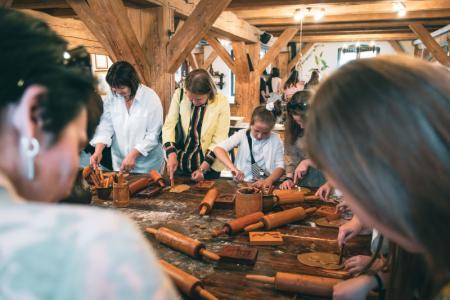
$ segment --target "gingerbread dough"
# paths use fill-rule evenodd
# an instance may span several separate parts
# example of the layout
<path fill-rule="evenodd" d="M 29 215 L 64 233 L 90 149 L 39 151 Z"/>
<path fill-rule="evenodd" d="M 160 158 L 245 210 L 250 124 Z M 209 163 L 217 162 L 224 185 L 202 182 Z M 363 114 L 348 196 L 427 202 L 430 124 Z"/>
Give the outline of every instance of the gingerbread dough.
<path fill-rule="evenodd" d="M 336 270 L 340 269 L 344 266 L 339 264 L 339 256 L 335 254 L 322 252 L 311 252 L 309 253 L 303 253 L 298 255 L 297 258 L 301 263 L 308 266 L 317 267 L 325 269 Z"/>
<path fill-rule="evenodd" d="M 169 192 L 177 193 L 181 193 L 190 189 L 190 186 L 185 184 L 180 184 L 182 185 L 175 185 L 174 187 L 170 188 Z"/>
<path fill-rule="evenodd" d="M 314 221 L 318 226 L 327 227 L 338 228 L 342 225 L 346 223 L 347 221 L 343 219 L 340 219 L 328 221 L 325 217 L 321 218 L 320 218 Z"/>

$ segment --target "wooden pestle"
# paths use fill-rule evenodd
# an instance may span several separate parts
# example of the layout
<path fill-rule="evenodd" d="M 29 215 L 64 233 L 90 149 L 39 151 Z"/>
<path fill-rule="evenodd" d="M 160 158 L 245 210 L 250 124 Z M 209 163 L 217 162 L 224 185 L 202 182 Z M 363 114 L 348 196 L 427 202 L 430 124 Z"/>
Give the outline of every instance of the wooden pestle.
<path fill-rule="evenodd" d="M 178 250 L 189 255 L 189 256 L 196 257 L 202 256 L 214 261 L 220 260 L 220 256 L 213 252 L 206 249 L 204 244 L 199 241 L 164 227 L 160 227 L 159 229 L 151 228 L 146 228 L 145 231 L 154 235 L 158 241 L 169 246 L 174 249 Z"/>
<path fill-rule="evenodd" d="M 204 216 L 204 215 L 209 213 L 212 209 L 215 201 L 219 195 L 219 191 L 215 188 L 211 188 L 206 194 L 199 206 L 199 212 L 200 216 Z"/>
<path fill-rule="evenodd" d="M 338 279 L 315 276 L 310 275 L 286 273 L 282 272 L 277 272 L 275 277 L 271 277 L 258 275 L 246 275 L 247 279 L 254 281 L 272 284 L 274 285 L 275 289 L 283 291 L 300 293 L 305 294 L 316 296 L 328 297 L 332 296 L 333 292 L 333 286 L 342 281 L 343 280 Z"/>
<path fill-rule="evenodd" d="M 153 180 L 153 181 L 158 183 L 161 187 L 165 187 L 165 183 L 163 178 L 161 174 L 154 170 L 151 170 L 150 172 L 150 176 Z"/>
<path fill-rule="evenodd" d="M 216 297 L 206 290 L 204 289 L 200 279 L 197 278 L 189 274 L 169 263 L 163 260 L 159 260 L 160 264 L 164 270 L 168 275 L 181 292 L 193 298 L 197 298 L 199 296 L 203 299 L 212 300 L 217 299 Z"/>
<path fill-rule="evenodd" d="M 289 190 L 275 190 L 274 189 L 273 194 L 277 199 L 275 204 L 282 205 L 295 204 L 304 202 L 306 200 L 318 200 L 321 198 L 318 196 L 313 195 L 307 196 L 305 196 L 305 193 L 301 191 Z"/>
<path fill-rule="evenodd" d="M 247 226 L 256 223 L 264 217 L 264 214 L 261 212 L 256 212 L 230 221 L 225 224 L 222 229 L 214 231 L 212 234 L 215 237 L 225 234 L 235 234 L 243 230 Z"/>
<path fill-rule="evenodd" d="M 153 179 L 150 177 L 144 177 L 146 178 L 141 178 L 137 180 L 130 184 L 129 185 L 129 191 L 130 195 L 134 195 L 136 193 L 145 189 L 149 184 L 153 182 Z"/>
<path fill-rule="evenodd" d="M 243 229 L 247 232 L 263 228 L 267 230 L 273 229 L 283 225 L 301 220 L 305 218 L 307 214 L 312 213 L 317 209 L 315 208 L 311 208 L 305 209 L 301 207 L 298 207 L 271 214 L 266 215 L 260 219 L 260 221 L 254 224 L 248 226 Z"/>

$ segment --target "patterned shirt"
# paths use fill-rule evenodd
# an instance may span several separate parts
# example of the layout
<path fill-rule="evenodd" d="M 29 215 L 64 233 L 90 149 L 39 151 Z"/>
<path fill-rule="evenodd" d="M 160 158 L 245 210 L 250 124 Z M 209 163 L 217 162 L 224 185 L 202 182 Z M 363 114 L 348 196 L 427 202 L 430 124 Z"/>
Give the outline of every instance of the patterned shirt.
<path fill-rule="evenodd" d="M 102 209 L 70 205 L 62 205 L 13 201 L 14 197 L 3 188 L 0 189 L 0 299 L 5 300 L 71 299 L 76 300 L 106 299 L 110 300 L 131 299 L 178 299 L 176 293 L 169 280 L 163 273 L 148 243 L 138 231 L 134 224 L 122 215 Z"/>

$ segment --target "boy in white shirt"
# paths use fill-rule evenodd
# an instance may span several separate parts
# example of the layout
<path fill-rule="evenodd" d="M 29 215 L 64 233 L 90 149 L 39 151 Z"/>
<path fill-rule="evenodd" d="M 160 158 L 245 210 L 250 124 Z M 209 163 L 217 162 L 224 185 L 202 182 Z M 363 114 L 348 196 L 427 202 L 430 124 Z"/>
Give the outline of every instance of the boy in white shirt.
<path fill-rule="evenodd" d="M 227 168 L 231 170 L 236 179 L 240 181 L 255 181 L 255 187 L 265 187 L 272 186 L 284 173 L 284 161 L 283 157 L 284 153 L 283 144 L 279 136 L 279 134 L 272 132 L 276 119 L 273 113 L 273 102 L 265 105 L 259 106 L 253 111 L 250 125 L 250 129 L 242 129 L 215 147 L 214 151 L 217 157 Z M 233 164 L 228 154 L 228 152 L 239 145 L 238 153 L 236 157 L 235 164 Z"/>

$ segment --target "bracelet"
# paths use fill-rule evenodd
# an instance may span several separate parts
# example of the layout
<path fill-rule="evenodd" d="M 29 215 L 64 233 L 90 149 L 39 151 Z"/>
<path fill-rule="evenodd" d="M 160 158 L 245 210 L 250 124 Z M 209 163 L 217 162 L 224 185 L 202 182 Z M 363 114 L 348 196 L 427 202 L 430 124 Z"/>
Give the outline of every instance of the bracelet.
<path fill-rule="evenodd" d="M 381 278 L 378 273 L 376 273 L 373 275 L 377 282 L 377 288 L 374 290 L 379 293 L 379 298 L 380 300 L 384 300 L 385 296 L 385 292 L 386 292 L 384 288 L 383 280 Z"/>

